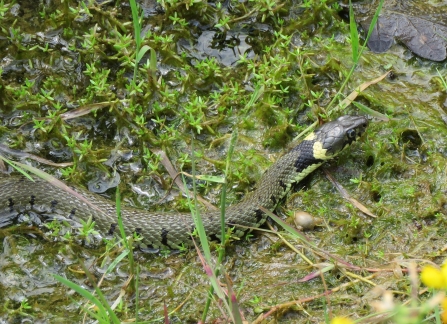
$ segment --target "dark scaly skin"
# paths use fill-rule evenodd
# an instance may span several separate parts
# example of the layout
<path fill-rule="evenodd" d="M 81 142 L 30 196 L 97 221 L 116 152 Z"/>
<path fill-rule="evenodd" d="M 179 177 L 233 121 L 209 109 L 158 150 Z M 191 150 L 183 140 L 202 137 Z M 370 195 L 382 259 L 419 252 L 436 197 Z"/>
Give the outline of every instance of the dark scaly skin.
<path fill-rule="evenodd" d="M 264 222 L 267 216 L 260 210 L 261 206 L 271 211 L 286 194 L 293 184 L 300 181 L 327 160 L 335 156 L 363 134 L 367 125 L 367 118 L 360 116 L 344 116 L 334 121 L 327 123 L 309 135 L 299 145 L 283 156 L 266 171 L 256 185 L 255 189 L 238 204 L 228 207 L 226 211 L 226 222 L 228 226 L 235 226 L 235 235 L 240 236 L 247 230 L 239 226 L 257 228 Z M 96 223 L 96 228 L 104 233 L 118 232 L 116 215 L 114 203 L 85 189 L 73 188 L 91 202 L 93 206 L 41 179 L 36 179 L 34 183 L 21 176 L 12 176 L 0 175 L 0 227 L 7 226 L 23 211 L 30 210 L 51 218 L 56 215 L 75 220 L 81 219 L 87 220 L 91 215 Z M 123 221 L 127 235 L 136 232 L 143 236 L 143 242 L 150 247 L 156 249 L 164 248 L 177 249 L 182 246 L 191 246 L 191 235 L 195 227 L 191 214 L 183 214 L 152 212 L 139 209 L 122 207 Z M 209 237 L 217 237 L 220 232 L 220 211 L 201 213 L 206 232 Z"/>

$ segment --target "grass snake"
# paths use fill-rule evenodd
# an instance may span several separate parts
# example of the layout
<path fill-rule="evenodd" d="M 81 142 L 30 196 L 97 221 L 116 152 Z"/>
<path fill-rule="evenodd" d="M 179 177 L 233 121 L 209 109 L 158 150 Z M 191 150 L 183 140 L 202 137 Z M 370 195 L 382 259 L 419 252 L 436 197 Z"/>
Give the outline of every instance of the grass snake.
<path fill-rule="evenodd" d="M 265 172 L 252 191 L 240 202 L 227 208 L 225 221 L 228 226 L 234 227 L 233 235 L 242 236 L 246 228 L 257 228 L 266 221 L 267 215 L 260 210 L 261 206 L 271 211 L 287 193 L 293 184 L 299 182 L 326 161 L 334 157 L 363 134 L 367 125 L 367 118 L 362 116 L 343 116 L 333 121 L 327 123 L 307 136 L 301 143 L 280 158 Z M 118 233 L 115 203 L 81 188 L 73 188 L 91 202 L 93 206 L 44 180 L 36 178 L 34 183 L 22 176 L 0 175 L 0 227 L 11 224 L 16 218 L 24 213 L 34 212 L 43 217 L 54 218 L 55 214 L 75 221 L 86 220 L 91 216 L 96 223 L 96 228 L 104 234 Z M 144 244 L 153 249 L 175 249 L 191 245 L 191 233 L 196 229 L 191 214 L 182 214 L 163 212 L 153 212 L 122 206 L 122 213 L 125 230 L 127 235 L 135 232 L 142 235 Z M 221 230 L 220 211 L 201 212 L 206 234 L 211 238 L 218 237 Z"/>

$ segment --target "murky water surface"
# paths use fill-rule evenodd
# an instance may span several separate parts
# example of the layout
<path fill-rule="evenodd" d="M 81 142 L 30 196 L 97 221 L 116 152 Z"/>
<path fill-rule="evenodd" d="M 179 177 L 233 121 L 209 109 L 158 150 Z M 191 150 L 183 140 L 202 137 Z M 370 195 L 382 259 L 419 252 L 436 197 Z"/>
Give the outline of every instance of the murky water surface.
<path fill-rule="evenodd" d="M 197 173 L 222 176 L 232 131 L 239 130 L 227 201 L 231 205 L 252 188 L 261 174 L 283 151 L 291 140 L 315 120 L 316 114 L 328 114 L 327 107 L 353 65 L 348 25 L 338 16 L 335 2 L 305 1 L 277 3 L 270 9 L 265 2 L 181 3 L 174 1 L 142 1 L 144 44 L 153 48 L 142 57 L 136 79 L 138 88 L 132 87 L 135 48 L 130 7 L 126 2 L 44 1 L 7 2 L 0 5 L 0 143 L 56 162 L 75 162 L 72 167 L 56 168 L 28 159 L 21 160 L 71 182 L 99 191 L 112 199 L 119 182 L 124 204 L 151 209 L 186 211 L 187 203 L 150 147 L 164 150 L 176 168 L 191 172 L 191 157 L 194 149 Z M 244 317 L 250 322 L 280 303 L 286 306 L 267 319 L 281 323 L 322 323 L 329 306 L 333 313 L 354 318 L 372 313 L 369 302 L 380 297 L 373 285 L 402 293 L 395 295 L 405 301 L 409 283 L 400 268 L 415 258 L 443 262 L 447 216 L 446 142 L 447 96 L 441 76 L 447 77 L 446 62 L 430 62 L 413 55 L 409 50 L 395 43 L 387 53 L 375 54 L 366 50 L 343 94 L 392 70 L 393 74 L 361 93 L 356 101 L 389 117 L 388 123 L 373 117 L 365 138 L 325 168 L 349 193 L 378 217 L 368 217 L 344 199 L 321 171 L 316 172 L 277 209 L 280 215 L 302 208 L 321 220 L 317 228 L 305 234 L 320 248 L 364 269 L 384 269 L 368 281 L 357 279 L 339 263 L 285 235 L 295 251 L 274 234 L 259 232 L 228 247 L 224 264 L 232 282 Z M 62 323 L 83 321 L 85 300 L 53 278 L 56 273 L 91 290 L 83 265 L 99 280 L 120 250 L 80 239 L 74 229 L 70 238 L 51 232 L 23 226 L 2 229 L 0 248 L 0 321 L 7 323 Z M 172 323 L 197 322 L 203 311 L 209 285 L 196 250 L 177 255 L 156 255 L 134 252 L 140 268 L 138 305 L 140 321 L 162 322 L 165 304 Z M 102 280 L 101 289 L 111 304 L 118 300 L 116 311 L 122 321 L 135 318 L 136 294 L 125 285 L 129 277 L 127 258 L 123 260 Z M 221 185 L 200 181 L 198 192 L 213 204 L 219 205 Z M 219 303 L 212 302 L 207 323 L 226 322 Z M 298 281 L 328 263 L 336 267 L 311 281 Z M 78 110 L 89 112 L 72 119 L 62 114 Z M 365 270 L 354 272 L 363 278 L 375 273 Z M 345 113 L 366 113 L 351 106 Z M 334 291 L 327 298 L 317 297 L 328 290 Z"/>

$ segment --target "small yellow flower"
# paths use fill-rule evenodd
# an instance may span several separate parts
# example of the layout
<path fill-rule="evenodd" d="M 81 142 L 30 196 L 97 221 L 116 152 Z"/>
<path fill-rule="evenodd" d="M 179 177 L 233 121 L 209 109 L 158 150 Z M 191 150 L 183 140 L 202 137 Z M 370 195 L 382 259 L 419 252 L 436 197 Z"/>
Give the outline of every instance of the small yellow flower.
<path fill-rule="evenodd" d="M 430 265 L 425 266 L 422 270 L 421 275 L 421 281 L 428 287 L 439 289 L 446 289 L 447 287 L 447 266 L 445 263 L 441 268 L 441 270 Z"/>
<path fill-rule="evenodd" d="M 446 324 L 447 322 L 447 297 L 445 297 L 441 303 L 441 306 L 443 310 L 443 314 L 442 312 L 441 317 L 442 323 Z"/>
<path fill-rule="evenodd" d="M 331 321 L 330 323 L 333 324 L 353 324 L 354 322 L 348 318 L 344 317 L 334 317 Z"/>

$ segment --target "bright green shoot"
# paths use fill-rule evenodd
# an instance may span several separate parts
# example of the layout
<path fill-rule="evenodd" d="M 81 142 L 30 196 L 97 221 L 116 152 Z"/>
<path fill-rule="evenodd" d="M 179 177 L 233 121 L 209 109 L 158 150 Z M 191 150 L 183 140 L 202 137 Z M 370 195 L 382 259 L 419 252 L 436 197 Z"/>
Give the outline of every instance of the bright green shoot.
<path fill-rule="evenodd" d="M 135 60 L 133 80 L 133 83 L 136 84 L 136 77 L 138 68 L 138 64 L 147 51 L 151 50 L 151 62 L 155 61 L 155 51 L 147 45 L 141 46 L 144 39 L 141 35 L 142 26 L 141 25 L 141 21 L 143 17 L 142 15 L 139 15 L 139 11 L 135 0 L 129 0 L 131 8 L 134 30 L 134 34 L 136 46 L 136 51 L 135 49 L 136 55 Z M 153 69 L 153 62 L 151 66 Z"/>

